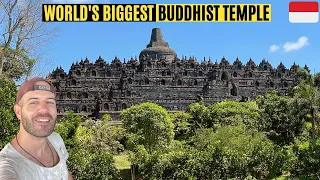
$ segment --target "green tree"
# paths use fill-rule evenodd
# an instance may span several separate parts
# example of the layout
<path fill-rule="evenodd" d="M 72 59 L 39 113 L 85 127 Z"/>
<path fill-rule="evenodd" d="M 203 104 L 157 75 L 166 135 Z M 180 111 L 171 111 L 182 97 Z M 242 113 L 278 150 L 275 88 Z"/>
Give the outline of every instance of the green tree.
<path fill-rule="evenodd" d="M 56 123 L 55 131 L 57 131 L 61 136 L 64 140 L 67 148 L 69 150 L 73 150 L 72 148 L 76 146 L 77 146 L 78 141 L 74 141 L 78 127 L 81 125 L 81 120 L 82 122 L 81 116 L 77 115 L 74 115 L 74 113 L 70 111 L 68 112 L 67 112 L 65 116 L 61 118 L 57 124 Z"/>
<path fill-rule="evenodd" d="M 311 135 L 313 142 L 314 145 L 316 141 L 316 125 L 320 124 L 317 121 L 317 115 L 319 107 L 320 101 L 320 93 L 315 81 L 314 77 L 306 71 L 301 71 L 305 73 L 304 75 L 306 78 L 296 86 L 293 90 L 294 94 L 294 98 L 295 98 L 299 105 L 303 105 L 308 108 L 309 114 L 311 116 L 312 130 Z"/>
<path fill-rule="evenodd" d="M 236 126 L 243 123 L 249 128 L 253 128 L 257 127 L 257 123 L 259 118 L 259 115 L 258 106 L 255 101 L 243 102 L 228 101 L 224 101 L 209 106 L 210 115 L 211 121 L 216 121 L 216 125 L 214 125 L 218 127 L 221 126 L 227 126 L 229 125 Z"/>
<path fill-rule="evenodd" d="M 20 80 L 21 76 L 25 76 L 28 78 L 31 74 L 32 70 L 35 65 L 36 61 L 36 59 L 30 59 L 26 51 L 24 50 L 18 50 L 10 49 L 10 48 L 3 52 L 4 54 L 5 60 L 3 64 L 3 70 L 2 77 L 8 79 Z M 0 52 L 1 54 L 1 49 Z"/>
<path fill-rule="evenodd" d="M 320 88 L 320 71 L 318 74 L 317 72 L 314 76 L 314 80 L 315 86 L 318 86 L 316 87 Z"/>
<path fill-rule="evenodd" d="M 279 96 L 275 90 L 273 92 L 265 94 L 265 96 L 259 96 L 256 100 L 260 110 L 259 130 L 266 132 L 267 137 L 275 143 L 279 145 L 284 145 L 292 143 L 297 136 L 301 135 L 303 128 L 304 123 L 303 118 L 300 118 L 295 106 L 295 101 L 294 101 L 288 97 Z"/>
<path fill-rule="evenodd" d="M 194 173 L 194 168 L 193 168 L 198 161 L 196 161 L 197 157 L 197 153 L 198 151 L 190 146 L 184 144 L 178 141 L 173 141 L 168 148 L 164 151 L 160 152 L 156 150 L 151 153 L 152 154 L 148 153 L 146 149 L 141 145 L 136 148 L 133 155 L 132 160 L 134 164 L 136 164 L 139 171 L 139 175 L 144 179 L 156 180 L 159 179 L 167 180 L 172 179 L 197 179 Z"/>
<path fill-rule="evenodd" d="M 205 155 L 201 157 L 200 168 L 197 172 L 208 175 L 204 179 L 211 179 L 216 176 L 213 173 L 221 174 L 218 179 L 244 179 L 247 177 L 251 176 L 258 179 L 271 179 L 280 176 L 283 168 L 282 165 L 286 160 L 286 156 L 279 147 L 275 145 L 269 140 L 264 138 L 264 134 L 254 129 L 248 129 L 243 123 L 235 126 L 223 126 L 214 131 L 211 129 L 202 129 L 198 131 L 196 135 L 192 138 L 196 149 L 198 149 L 200 153 Z M 210 159 L 210 155 L 215 157 L 220 156 L 219 166 L 212 164 L 218 159 Z M 211 174 L 209 170 L 214 168 L 221 169 L 217 172 L 213 170 Z"/>
<path fill-rule="evenodd" d="M 189 121 L 191 117 L 189 113 L 183 112 L 176 112 L 170 114 L 172 121 L 174 125 L 174 135 L 175 133 L 174 139 L 177 140 L 186 140 L 189 138 L 191 129 L 191 125 L 189 122 Z"/>
<path fill-rule="evenodd" d="M 190 131 L 193 135 L 197 130 L 198 129 L 205 128 L 209 128 L 214 126 L 215 125 L 215 121 L 210 118 L 209 115 L 209 110 L 207 106 L 205 106 L 203 102 L 197 102 L 199 103 L 194 103 L 189 105 L 187 109 L 187 113 L 189 113 L 191 117 L 189 119 L 190 129 Z"/>
<path fill-rule="evenodd" d="M 109 122 L 105 119 L 103 122 L 90 120 L 88 119 L 82 124 L 82 119 L 87 117 L 78 115 L 74 115 L 72 112 L 68 112 L 67 115 L 62 118 L 57 125 L 55 130 L 61 135 L 64 140 L 66 144 L 67 149 L 69 153 L 68 166 L 71 171 L 74 178 L 79 180 L 84 179 L 118 179 L 118 172 L 115 167 L 113 157 L 108 143 L 111 138 L 103 139 L 109 132 L 103 132 L 106 128 L 107 124 L 103 125 L 101 129 L 99 125 Z"/>
<path fill-rule="evenodd" d="M 112 119 L 111 118 L 109 114 L 105 114 L 102 119 L 97 121 L 89 119 L 86 120 L 83 124 L 83 125 L 78 128 L 77 134 L 77 138 L 81 143 L 85 149 L 91 152 L 101 151 L 102 152 L 108 152 L 113 154 L 117 154 L 119 151 L 123 151 L 124 149 L 123 145 L 119 142 L 124 136 L 124 130 L 122 127 L 114 126 L 110 123 Z"/>
<path fill-rule="evenodd" d="M 195 147 L 200 150 L 204 150 L 209 147 L 221 146 L 226 147 L 231 151 L 240 155 L 240 157 L 249 152 L 253 149 L 253 145 L 254 145 L 263 140 L 264 140 L 264 134 L 253 129 L 248 129 L 243 123 L 235 126 L 224 126 L 219 128 L 215 131 L 212 129 L 200 129 L 192 139 L 193 139 Z"/>
<path fill-rule="evenodd" d="M 139 171 L 143 179 L 195 179 L 245 179 L 250 177 L 258 179 L 272 179 L 280 176 L 282 172 L 282 166 L 286 160 L 283 152 L 269 140 L 264 138 L 263 133 L 248 129 L 243 124 L 236 126 L 226 126 L 219 128 L 215 131 L 212 129 L 198 129 L 196 134 L 193 138 L 194 145 L 190 145 L 179 141 L 173 141 L 167 149 L 163 151 L 154 151 L 150 153 L 142 146 L 138 146 L 135 150 L 134 158 L 134 163 L 138 165 Z"/>
<path fill-rule="evenodd" d="M 26 0 L 22 1 L 16 0 L 2 0 L 0 3 L 0 22 L 1 24 L 0 33 L 2 37 L 0 41 L 0 77 L 2 77 L 18 79 L 24 76 L 28 77 L 34 69 L 36 64 L 39 65 L 39 71 L 43 71 L 45 66 L 49 64 L 43 59 L 44 52 L 42 48 L 46 46 L 43 45 L 49 41 L 57 31 L 54 27 L 41 21 L 41 15 L 42 8 L 41 4 L 46 2 L 46 0 Z M 45 64 L 41 64 L 41 62 L 45 62 Z"/>
<path fill-rule="evenodd" d="M 10 142 L 12 138 L 16 135 L 19 128 L 20 121 L 17 119 L 13 109 L 15 103 L 15 99 L 17 91 L 16 85 L 13 81 L 0 79 L 0 131 L 0 150 L 9 142 Z"/>
<path fill-rule="evenodd" d="M 138 145 L 143 145 L 147 150 L 150 154 L 154 150 L 164 148 L 170 144 L 174 137 L 174 126 L 166 109 L 154 103 L 147 102 L 139 105 L 132 106 L 126 109 L 121 112 L 121 118 L 123 123 L 123 127 L 125 128 L 128 135 L 128 144 L 130 149 L 132 150 Z"/>
<path fill-rule="evenodd" d="M 290 158 L 288 161 L 288 170 L 290 171 L 290 175 L 292 178 L 307 179 L 319 179 L 320 177 L 320 143 L 319 138 L 316 143 L 314 145 L 312 141 L 296 141 L 295 144 L 291 145 L 288 149 L 289 155 L 290 153 Z"/>
<path fill-rule="evenodd" d="M 64 141 L 68 152 L 69 153 L 68 166 L 74 177 L 75 175 L 75 178 L 80 171 L 81 165 L 81 163 L 86 159 L 82 159 L 81 156 L 84 153 L 82 148 L 81 148 L 80 144 L 76 139 L 76 133 L 77 129 L 80 125 L 81 121 L 81 116 L 76 115 L 75 116 L 73 112 L 67 112 L 67 113 L 64 117 L 60 119 L 58 123 L 56 124 L 55 131 L 60 134 L 60 135 Z"/>

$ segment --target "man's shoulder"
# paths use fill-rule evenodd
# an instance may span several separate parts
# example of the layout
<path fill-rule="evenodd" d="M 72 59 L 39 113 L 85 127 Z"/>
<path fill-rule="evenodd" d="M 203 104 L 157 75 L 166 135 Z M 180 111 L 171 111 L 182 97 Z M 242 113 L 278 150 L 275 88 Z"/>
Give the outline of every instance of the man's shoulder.
<path fill-rule="evenodd" d="M 7 158 L 9 151 L 10 153 L 9 148 L 9 143 L 5 145 L 0 151 L 0 164 L 2 164 L 2 160 L 3 161 Z"/>
<path fill-rule="evenodd" d="M 18 179 L 19 169 L 22 169 L 17 166 L 17 162 L 19 162 L 19 161 L 12 159 L 8 157 L 6 157 L 2 155 L 0 155 L 0 179 Z"/>
<path fill-rule="evenodd" d="M 54 131 L 53 131 L 51 135 L 49 136 L 48 137 L 49 140 L 52 141 L 60 143 L 64 141 L 63 140 L 59 133 L 58 133 Z"/>
<path fill-rule="evenodd" d="M 56 132 L 53 132 L 49 137 L 48 135 L 48 139 L 57 149 L 55 150 L 59 150 L 62 154 L 64 157 L 65 155 L 67 159 L 68 156 L 67 151 L 63 138 Z"/>
<path fill-rule="evenodd" d="M 4 146 L 4 147 L 0 152 L 0 164 L 4 162 L 8 162 L 13 163 L 14 161 L 18 162 L 19 161 L 22 163 L 21 161 L 25 160 L 25 157 L 20 154 L 10 143 L 9 143 Z"/>
<path fill-rule="evenodd" d="M 20 166 L 26 163 L 25 162 L 23 158 L 14 150 L 12 145 L 9 142 L 8 144 L 4 146 L 4 147 L 0 152 L 0 179 L 5 179 L 5 177 L 15 177 L 15 175 L 20 171 L 18 170 L 22 167 Z"/>
<path fill-rule="evenodd" d="M 9 143 L 7 144 L 6 144 L 0 152 L 0 162 L 8 158 L 11 158 L 18 157 L 18 154 L 10 143 Z"/>

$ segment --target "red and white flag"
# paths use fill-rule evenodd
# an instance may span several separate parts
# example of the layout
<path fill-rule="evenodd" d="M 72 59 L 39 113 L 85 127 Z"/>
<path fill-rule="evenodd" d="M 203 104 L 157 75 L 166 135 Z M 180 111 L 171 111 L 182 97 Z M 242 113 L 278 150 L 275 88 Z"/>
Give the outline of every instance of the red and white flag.
<path fill-rule="evenodd" d="M 297 2 L 293 1 L 294 2 L 290 2 L 289 7 L 289 21 L 292 23 L 317 23 L 319 19 L 319 9 L 318 2 L 314 1 L 313 2 L 307 1 L 301 1 Z"/>

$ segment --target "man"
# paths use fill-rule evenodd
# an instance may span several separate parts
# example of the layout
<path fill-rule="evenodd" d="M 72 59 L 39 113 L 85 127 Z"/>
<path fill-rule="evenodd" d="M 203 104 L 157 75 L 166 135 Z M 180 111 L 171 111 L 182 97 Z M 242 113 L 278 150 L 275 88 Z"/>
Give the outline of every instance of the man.
<path fill-rule="evenodd" d="M 60 135 L 53 131 L 56 124 L 57 112 L 55 96 L 56 91 L 52 84 L 44 79 L 36 77 L 24 82 L 20 87 L 17 94 L 14 109 L 16 115 L 20 122 L 20 128 L 18 134 L 0 152 L 0 180 L 18 179 L 29 180 L 44 180 L 48 179 L 53 180 L 57 179 L 62 180 L 73 179 L 67 168 L 66 161 L 69 155 L 67 151 L 64 143 Z"/>

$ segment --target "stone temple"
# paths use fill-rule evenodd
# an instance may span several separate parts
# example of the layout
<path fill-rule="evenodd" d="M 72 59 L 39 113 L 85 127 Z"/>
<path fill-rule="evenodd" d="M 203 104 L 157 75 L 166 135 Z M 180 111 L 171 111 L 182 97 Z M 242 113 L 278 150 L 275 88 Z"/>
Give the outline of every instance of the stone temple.
<path fill-rule="evenodd" d="M 257 95 L 261 95 L 273 89 L 279 90 L 280 94 L 285 95 L 290 87 L 297 84 L 299 80 L 296 76 L 296 71 L 299 66 L 294 63 L 288 70 L 281 62 L 275 69 L 269 62 L 264 59 L 257 65 L 251 58 L 243 64 L 237 57 L 232 63 L 223 57 L 219 62 L 204 58 L 200 62 L 194 57 L 186 57 L 178 58 L 176 53 L 163 38 L 161 29 L 155 28 L 152 30 L 150 42 L 139 54 L 139 59 L 133 58 L 121 61 L 117 56 L 109 63 L 105 61 L 102 57 L 98 57 L 95 62 L 91 62 L 87 59 L 72 64 L 69 72 L 65 72 L 61 67 L 50 73 L 49 77 L 57 88 L 57 104 L 58 112 L 60 116 L 64 115 L 66 111 L 70 111 L 87 114 L 97 118 L 106 113 L 117 119 L 121 110 L 146 101 L 157 103 L 170 111 L 178 111 L 185 110 L 189 104 L 202 100 L 206 104 L 210 104 L 226 100 L 244 101 L 250 99 L 254 99 Z M 306 65 L 304 68 L 309 72 L 309 68 Z"/>

